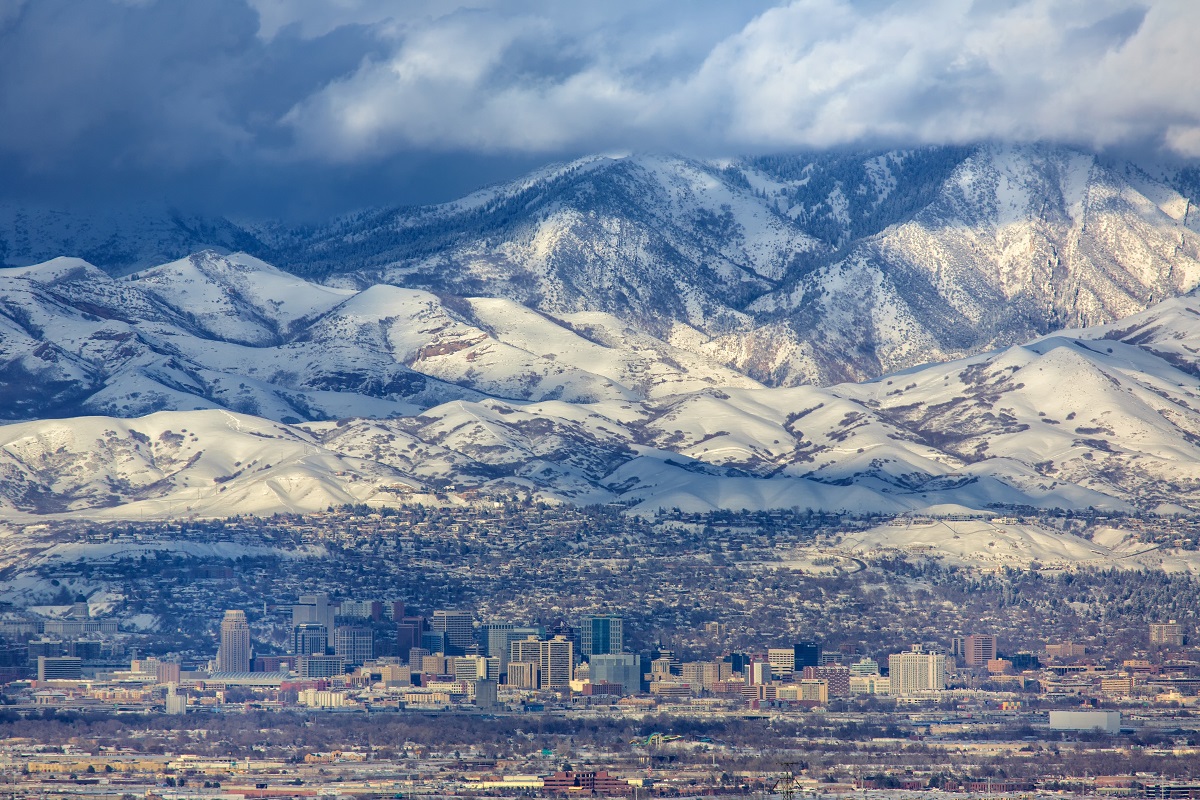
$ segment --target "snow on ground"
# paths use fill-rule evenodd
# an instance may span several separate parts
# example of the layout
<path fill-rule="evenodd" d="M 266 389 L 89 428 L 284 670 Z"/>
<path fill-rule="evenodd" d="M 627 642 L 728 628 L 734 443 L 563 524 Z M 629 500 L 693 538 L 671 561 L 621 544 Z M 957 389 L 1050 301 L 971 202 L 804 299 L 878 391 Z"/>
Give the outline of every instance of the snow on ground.
<path fill-rule="evenodd" d="M 833 575 L 841 573 L 852 573 L 860 571 L 863 567 L 862 563 L 853 557 L 835 552 L 827 548 L 807 548 L 797 547 L 781 554 L 780 560 L 758 562 L 762 567 L 788 570 L 809 575 Z"/>
<path fill-rule="evenodd" d="M 127 628 L 140 631 L 147 631 L 155 629 L 159 623 L 159 618 L 153 614 L 143 613 L 139 613 L 131 616 L 123 620 L 124 626 Z"/>
<path fill-rule="evenodd" d="M 909 556 L 936 558 L 948 564 L 985 569 L 1008 567 L 1026 569 L 1032 567 L 1050 570 L 1086 567 L 1115 567 L 1131 569 L 1154 569 L 1200 573 L 1200 553 L 1160 547 L 1138 541 L 1131 533 L 1110 528 L 1098 531 L 1091 540 L 1036 525 L 1009 521 L 1005 517 L 988 520 L 955 520 L 920 518 L 912 520 L 902 519 L 845 537 L 837 547 L 848 554 L 866 556 L 896 552 Z"/>

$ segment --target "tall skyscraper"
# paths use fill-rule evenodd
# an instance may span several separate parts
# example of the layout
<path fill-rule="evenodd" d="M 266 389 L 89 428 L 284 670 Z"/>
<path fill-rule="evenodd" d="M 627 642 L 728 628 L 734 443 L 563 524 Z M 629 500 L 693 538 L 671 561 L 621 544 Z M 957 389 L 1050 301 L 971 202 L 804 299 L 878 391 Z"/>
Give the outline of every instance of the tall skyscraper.
<path fill-rule="evenodd" d="M 309 622 L 293 626 L 291 646 L 291 652 L 296 655 L 325 655 L 328 639 L 328 633 L 323 624 Z"/>
<path fill-rule="evenodd" d="M 623 621 L 620 617 L 604 616 L 583 616 L 581 620 L 581 653 L 585 656 L 604 654 L 617 654 L 623 652 L 624 647 L 623 636 Z"/>
<path fill-rule="evenodd" d="M 964 663 L 970 666 L 986 666 L 989 662 L 997 657 L 997 647 L 995 635 L 973 634 L 965 637 L 964 644 Z"/>
<path fill-rule="evenodd" d="M 300 594 L 297 603 L 292 606 L 292 621 L 293 627 L 306 623 L 313 623 L 325 626 L 327 638 L 334 631 L 336 623 L 337 606 L 331 602 L 329 595 L 324 593 Z M 328 638 L 323 646 L 327 648 L 331 643 Z"/>
<path fill-rule="evenodd" d="M 778 679 L 787 680 L 797 669 L 796 665 L 797 659 L 793 648 L 769 648 L 767 652 L 767 659 L 770 664 L 773 677 Z"/>
<path fill-rule="evenodd" d="M 510 646 L 509 662 L 530 663 L 541 663 L 542 641 L 538 637 L 530 635 L 524 639 L 513 641 Z"/>
<path fill-rule="evenodd" d="M 245 612 L 241 610 L 226 610 L 220 626 L 220 642 L 217 657 L 217 672 L 246 672 L 250 671 L 251 655 L 250 632 Z"/>
<path fill-rule="evenodd" d="M 474 632 L 472 615 L 468 612 L 445 610 L 436 610 L 433 615 L 432 624 L 432 630 L 440 632 L 444 632 L 446 636 L 446 651 L 448 655 L 462 655 L 470 645 L 474 643 Z"/>
<path fill-rule="evenodd" d="M 574 646 L 572 641 L 564 636 L 559 635 L 547 641 L 541 642 L 541 688 L 558 688 L 568 686 L 571 680 L 574 663 Z"/>
<path fill-rule="evenodd" d="M 806 667 L 813 667 L 820 666 L 821 658 L 821 648 L 819 643 L 809 640 L 805 640 L 794 645 L 794 662 L 793 669 L 798 672 L 803 670 Z"/>
<path fill-rule="evenodd" d="M 335 654 L 343 659 L 348 665 L 361 665 L 374 658 L 373 641 L 373 631 L 368 626 L 351 625 L 349 626 L 339 626 L 335 631 Z"/>
<path fill-rule="evenodd" d="M 495 657 L 501 659 L 501 671 L 505 669 L 509 659 L 511 642 L 513 641 L 515 626 L 510 622 L 489 622 L 483 626 L 483 640 L 486 656 Z"/>
<path fill-rule="evenodd" d="M 898 696 L 931 691 L 939 691 L 945 689 L 945 656 L 941 654 L 925 653 L 920 645 L 913 645 L 909 652 L 893 654 L 888 658 L 891 693 Z"/>

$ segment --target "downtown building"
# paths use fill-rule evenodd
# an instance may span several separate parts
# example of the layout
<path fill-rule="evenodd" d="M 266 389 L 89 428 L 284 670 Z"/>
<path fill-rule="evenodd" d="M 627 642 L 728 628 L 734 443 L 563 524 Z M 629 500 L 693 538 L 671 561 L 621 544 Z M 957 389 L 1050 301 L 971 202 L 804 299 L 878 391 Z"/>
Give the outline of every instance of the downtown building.
<path fill-rule="evenodd" d="M 997 640 L 994 635 L 986 634 L 972 634 L 961 638 L 961 642 L 956 642 L 956 646 L 961 648 L 961 656 L 965 665 L 976 667 L 983 667 L 997 658 Z"/>
<path fill-rule="evenodd" d="M 328 638 L 328 632 L 323 624 L 316 623 L 302 623 L 293 627 L 292 631 L 290 653 L 300 656 L 309 655 L 325 655 Z"/>
<path fill-rule="evenodd" d="M 372 629 L 364 625 L 344 625 L 337 628 L 335 632 L 335 654 L 341 657 L 347 665 L 361 665 L 374 659 L 374 634 Z"/>
<path fill-rule="evenodd" d="M 559 635 L 547 641 L 540 642 L 541 647 L 540 656 L 541 682 L 540 688 L 556 689 L 568 687 L 573 677 L 574 659 L 574 643 L 564 636 Z"/>
<path fill-rule="evenodd" d="M 888 661 L 891 694 L 901 696 L 941 691 L 945 689 L 945 655 L 925 652 L 920 645 L 913 645 L 910 651 L 890 655 Z"/>
<path fill-rule="evenodd" d="M 623 623 L 623 618 L 608 616 L 583 616 L 580 623 L 581 655 L 588 657 L 595 655 L 618 654 L 624 652 Z"/>
<path fill-rule="evenodd" d="M 444 634 L 443 651 L 446 655 L 463 655 L 474 643 L 474 623 L 472 615 L 468 612 L 448 610 L 435 610 L 431 622 L 432 632 Z M 432 652 L 437 652 L 434 648 L 430 648 Z"/>
<path fill-rule="evenodd" d="M 245 612 L 241 610 L 226 610 L 220 626 L 220 637 L 216 663 L 216 671 L 224 673 L 249 672 L 252 658 L 250 632 Z"/>

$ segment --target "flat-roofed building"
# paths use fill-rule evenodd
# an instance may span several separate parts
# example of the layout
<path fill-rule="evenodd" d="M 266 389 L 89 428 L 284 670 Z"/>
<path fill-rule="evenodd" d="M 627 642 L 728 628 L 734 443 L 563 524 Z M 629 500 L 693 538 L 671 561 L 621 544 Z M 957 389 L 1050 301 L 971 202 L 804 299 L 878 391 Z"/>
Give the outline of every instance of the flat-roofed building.
<path fill-rule="evenodd" d="M 599 654 L 612 654 L 621 653 L 624 649 L 623 626 L 623 618 L 608 616 L 584 616 L 581 620 L 580 630 L 581 636 L 581 652 L 584 657 Z"/>
<path fill-rule="evenodd" d="M 568 687 L 573 676 L 574 658 L 574 642 L 562 635 L 557 635 L 553 638 L 541 643 L 541 655 L 540 659 L 541 677 L 541 688 L 549 688 L 554 689 Z"/>
<path fill-rule="evenodd" d="M 900 696 L 945 690 L 945 655 L 924 652 L 920 645 L 913 645 L 910 651 L 889 655 L 889 673 L 891 694 Z"/>
<path fill-rule="evenodd" d="M 777 679 L 788 679 L 795 670 L 795 651 L 793 647 L 785 648 L 769 648 L 767 652 L 767 660 L 770 664 L 772 676 Z"/>
<path fill-rule="evenodd" d="M 331 655 L 298 656 L 298 670 L 300 678 L 305 679 L 327 678 L 345 674 L 346 668 L 346 662 L 341 656 Z"/>
<path fill-rule="evenodd" d="M 972 634 L 965 637 L 963 657 L 965 665 L 972 666 L 986 666 L 988 662 L 997 657 L 997 643 L 995 635 L 985 634 Z"/>
<path fill-rule="evenodd" d="M 506 685 L 516 688 L 533 690 L 539 688 L 540 678 L 540 668 L 539 663 L 519 661 L 510 661 L 506 675 Z"/>
<path fill-rule="evenodd" d="M 1150 623 L 1149 628 L 1149 636 L 1151 645 L 1168 646 L 1181 646 L 1185 643 L 1182 625 L 1171 619 L 1168 623 Z"/>
<path fill-rule="evenodd" d="M 79 680 L 82 676 L 82 658 L 70 656 L 39 656 L 37 660 L 37 681 L 62 680 Z"/>

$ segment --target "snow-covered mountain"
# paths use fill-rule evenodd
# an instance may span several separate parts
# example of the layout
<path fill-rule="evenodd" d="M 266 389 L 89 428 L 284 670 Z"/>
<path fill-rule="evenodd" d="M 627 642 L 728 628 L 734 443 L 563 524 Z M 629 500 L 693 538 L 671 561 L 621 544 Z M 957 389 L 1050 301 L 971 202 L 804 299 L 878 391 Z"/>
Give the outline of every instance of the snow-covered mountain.
<path fill-rule="evenodd" d="M 1140 168 L 1061 148 L 996 146 L 866 154 L 766 157 L 719 164 L 664 156 L 595 157 L 553 167 L 442 206 L 361 214 L 313 232 L 263 228 L 248 246 L 282 260 L 289 273 L 251 255 L 210 250 L 129 272 L 150 254 L 197 238 L 230 245 L 241 235 L 234 225 L 166 227 L 131 249 L 114 233 L 102 269 L 74 256 L 0 270 L 0 421 L 0 502 L 5 513 L 206 514 L 325 508 L 330 502 L 395 502 L 399 495 L 445 488 L 529 492 L 573 502 L 620 502 L 635 508 L 820 508 L 895 512 L 941 505 L 1199 509 L 1200 354 L 1200 220 L 1192 206 L 1200 190 L 1194 173 Z M 45 248 L 102 239 L 85 225 L 77 238 L 49 237 Z"/>
<path fill-rule="evenodd" d="M 0 263 L 25 266 L 59 255 L 79 256 L 115 276 L 161 264 L 205 248 L 244 251 L 311 280 L 361 290 L 384 284 L 446 296 L 506 300 L 555 319 L 599 313 L 619 327 L 768 385 L 785 386 L 864 380 L 916 364 L 956 358 L 1029 339 L 1065 327 L 1105 324 L 1200 286 L 1200 175 L 1198 171 L 1145 167 L 1053 145 L 984 145 L 881 152 L 768 156 L 717 163 L 662 155 L 595 156 L 541 170 L 439 206 L 367 211 L 315 229 L 266 224 L 244 229 L 224 219 L 207 221 L 157 209 L 118 210 L 97 217 L 24 209 L 0 209 Z"/>
<path fill-rule="evenodd" d="M 609 314 L 584 312 L 553 318 L 505 299 L 440 296 L 428 292 L 380 284 L 361 291 L 316 285 L 245 255 L 222 256 L 211 251 L 115 279 L 79 259 L 62 258 L 31 267 L 0 270 L 0 420 L 99 414 L 130 417 L 159 411 L 222 408 L 287 422 L 363 416 L 411 414 L 449 400 L 494 396 L 518 400 L 631 401 L 715 386 L 757 387 L 758 383 L 706 358 L 630 329 Z"/>
<path fill-rule="evenodd" d="M 316 510 L 338 502 L 394 503 L 423 491 L 527 492 L 577 503 L 618 502 L 640 509 L 681 507 L 686 509 L 802 507 L 891 512 L 950 506 L 976 508 L 1009 506 L 1200 511 L 1200 299 L 1172 299 L 1117 324 L 1071 331 L 957 361 L 899 372 L 873 382 L 827 387 L 714 387 L 649 397 L 615 393 L 584 400 L 457 399 L 387 419 L 358 419 L 288 424 L 221 410 L 163 412 L 135 419 L 92 417 L 24 422 L 0 427 L 0 506 L 8 516 L 53 513 L 158 516 Z"/>
<path fill-rule="evenodd" d="M 1020 342 L 1065 326 L 1104 324 L 1200 285 L 1200 216 L 1193 207 L 1200 193 L 1191 172 L 1157 172 L 1056 146 L 987 146 L 862 154 L 767 157 L 722 164 L 659 156 L 595 157 L 548 169 L 439 207 L 360 214 L 331 227 L 276 241 L 275 258 L 289 269 L 354 287 L 385 283 L 449 294 L 501 296 L 551 315 L 603 310 L 643 333 L 720 362 L 770 386 L 869 379 L 892 370 Z"/>

